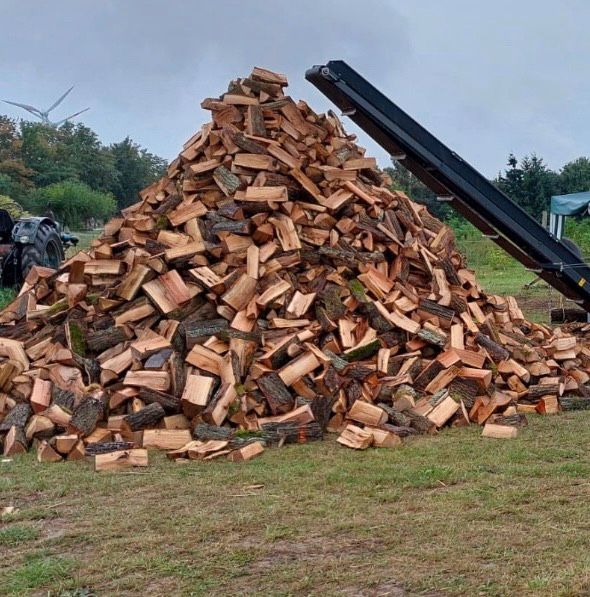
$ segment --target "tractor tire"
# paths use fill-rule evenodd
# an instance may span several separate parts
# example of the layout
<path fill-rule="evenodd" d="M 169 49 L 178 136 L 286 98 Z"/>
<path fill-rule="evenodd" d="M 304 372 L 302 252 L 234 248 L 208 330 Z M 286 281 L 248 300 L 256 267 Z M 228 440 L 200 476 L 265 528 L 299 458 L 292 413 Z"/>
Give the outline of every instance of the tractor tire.
<path fill-rule="evenodd" d="M 62 243 L 60 237 L 54 228 L 46 222 L 40 225 L 37 231 L 35 242 L 24 246 L 21 253 L 21 274 L 23 279 L 25 278 L 32 266 L 37 265 L 54 269 L 58 269 L 61 262 L 65 257 Z"/>

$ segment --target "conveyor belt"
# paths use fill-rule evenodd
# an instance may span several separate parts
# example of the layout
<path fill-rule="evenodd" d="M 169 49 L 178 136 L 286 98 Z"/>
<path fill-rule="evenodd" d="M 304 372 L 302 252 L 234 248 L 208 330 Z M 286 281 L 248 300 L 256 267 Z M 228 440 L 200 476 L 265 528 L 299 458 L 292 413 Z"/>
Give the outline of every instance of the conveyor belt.
<path fill-rule="evenodd" d="M 535 220 L 486 178 L 426 130 L 343 61 L 331 61 L 324 65 L 315 66 L 306 72 L 306 78 L 333 102 L 362 129 L 399 161 L 443 200 L 447 200 L 449 204 L 526 267 L 537 272 L 539 276 L 568 298 L 576 301 L 590 312 L 590 266 L 584 263 L 567 247 L 556 239 Z"/>

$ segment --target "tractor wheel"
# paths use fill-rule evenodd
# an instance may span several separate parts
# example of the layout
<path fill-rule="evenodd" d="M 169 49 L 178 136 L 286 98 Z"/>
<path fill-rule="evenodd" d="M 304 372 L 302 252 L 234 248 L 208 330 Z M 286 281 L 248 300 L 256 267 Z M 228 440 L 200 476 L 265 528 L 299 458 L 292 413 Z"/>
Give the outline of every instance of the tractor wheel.
<path fill-rule="evenodd" d="M 38 229 L 34 244 L 25 245 L 22 250 L 21 257 L 22 278 L 24 279 L 33 265 L 37 265 L 54 269 L 58 269 L 61 262 L 65 257 L 61 240 L 55 229 L 47 223 L 42 223 Z"/>

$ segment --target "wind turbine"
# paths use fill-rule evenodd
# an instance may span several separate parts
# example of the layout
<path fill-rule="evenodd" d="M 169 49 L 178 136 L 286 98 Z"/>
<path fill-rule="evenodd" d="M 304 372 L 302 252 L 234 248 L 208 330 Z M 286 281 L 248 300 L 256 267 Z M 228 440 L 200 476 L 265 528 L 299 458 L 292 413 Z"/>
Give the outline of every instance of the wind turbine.
<path fill-rule="evenodd" d="M 49 118 L 49 113 L 57 107 L 67 96 L 73 90 L 74 86 L 72 86 L 52 105 L 44 111 L 38 109 L 33 106 L 19 103 L 7 100 L 3 100 L 5 103 L 19 107 L 27 111 L 37 117 L 46 125 L 53 127 L 58 127 L 73 118 L 89 110 L 91 108 L 86 108 L 58 121 L 51 121 Z"/>

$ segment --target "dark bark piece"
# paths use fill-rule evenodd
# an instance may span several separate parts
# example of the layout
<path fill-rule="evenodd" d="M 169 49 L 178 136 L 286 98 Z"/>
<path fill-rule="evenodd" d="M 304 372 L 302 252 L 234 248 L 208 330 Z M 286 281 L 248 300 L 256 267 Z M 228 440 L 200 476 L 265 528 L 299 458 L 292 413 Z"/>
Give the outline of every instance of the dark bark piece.
<path fill-rule="evenodd" d="M 115 327 L 112 323 L 110 327 L 104 330 L 99 330 L 88 332 L 86 340 L 88 350 L 95 353 L 101 352 L 112 346 L 125 341 L 127 337 L 122 327 Z M 128 305 L 126 309 L 130 309 Z"/>
<path fill-rule="evenodd" d="M 332 395 L 326 396 L 318 395 L 309 403 L 316 422 L 319 424 L 321 430 L 324 430 L 327 426 L 332 414 L 332 407 L 336 400 L 336 396 Z"/>
<path fill-rule="evenodd" d="M 465 406 L 468 410 L 472 407 L 479 392 L 479 383 L 475 380 L 456 377 L 449 385 L 448 389 L 450 396 L 457 400 L 457 399 L 462 400 Z"/>
<path fill-rule="evenodd" d="M 541 398 L 547 395 L 552 395 L 557 396 L 559 393 L 559 384 L 538 384 L 529 386 L 527 394 L 525 398 L 528 400 L 533 401 Z"/>
<path fill-rule="evenodd" d="M 213 178 L 215 182 L 225 195 L 229 196 L 234 194 L 236 190 L 240 187 L 241 183 L 240 179 L 234 174 L 228 170 L 225 166 L 220 166 L 213 171 Z"/>
<path fill-rule="evenodd" d="M 524 413 L 516 413 L 512 415 L 505 416 L 498 414 L 493 415 L 489 418 L 487 422 L 496 424 L 501 425 L 505 425 L 517 427 L 523 427 L 528 425 L 528 421 Z"/>
<path fill-rule="evenodd" d="M 417 336 L 428 343 L 432 345 L 443 349 L 447 341 L 446 337 L 432 330 L 422 328 L 418 331 Z"/>
<path fill-rule="evenodd" d="M 161 404 L 155 402 L 145 406 L 144 408 L 134 413 L 125 416 L 123 420 L 125 427 L 132 431 L 137 431 L 152 427 L 156 427 L 159 422 L 165 417 L 165 411 Z"/>
<path fill-rule="evenodd" d="M 424 390 L 429 383 L 445 368 L 439 361 L 433 361 L 424 368 L 421 372 L 414 380 L 414 387 L 419 390 Z"/>
<path fill-rule="evenodd" d="M 249 235 L 251 231 L 251 221 L 248 219 L 239 220 L 235 221 L 226 219 L 225 218 L 221 221 L 217 221 L 211 228 L 212 233 L 225 232 L 229 232 L 240 235 Z"/>
<path fill-rule="evenodd" d="M 441 318 L 448 321 L 452 320 L 455 315 L 454 309 L 439 304 L 429 299 L 420 299 L 419 304 L 419 310 L 423 311 Z"/>
<path fill-rule="evenodd" d="M 268 153 L 266 149 L 263 145 L 249 139 L 245 135 L 241 133 L 235 133 L 230 136 L 234 144 L 247 153 L 266 154 Z"/>
<path fill-rule="evenodd" d="M 492 360 L 496 362 L 508 359 L 510 356 L 509 352 L 499 344 L 486 335 L 478 332 L 475 336 L 475 340 L 478 345 L 484 348 L 492 359 Z"/>
<path fill-rule="evenodd" d="M 153 354 L 148 357 L 144 364 L 144 369 L 149 370 L 159 370 L 163 369 L 166 363 L 167 363 L 173 352 L 173 349 L 169 348 L 165 348 Z"/>
<path fill-rule="evenodd" d="M 169 213 L 175 209 L 182 201 L 182 198 L 178 194 L 174 194 L 167 197 L 154 211 L 155 214 L 160 215 Z"/>
<path fill-rule="evenodd" d="M 76 397 L 74 393 L 70 391 L 61 389 L 55 383 L 52 388 L 52 403 L 53 403 L 59 406 L 63 409 L 71 413 L 75 406 Z"/>
<path fill-rule="evenodd" d="M 438 264 L 443 270 L 447 279 L 448 283 L 452 286 L 461 286 L 461 282 L 459 278 L 456 270 L 450 258 L 446 257 L 439 260 Z"/>
<path fill-rule="evenodd" d="M 247 132 L 251 135 L 261 137 L 266 137 L 267 135 L 262 107 L 257 105 L 250 105 L 247 110 L 246 119 Z"/>
<path fill-rule="evenodd" d="M 339 318 L 345 315 L 347 311 L 347 307 L 342 302 L 340 295 L 341 288 L 332 285 L 324 289 L 320 296 L 321 301 L 323 302 L 326 313 L 329 318 L 334 321 Z"/>
<path fill-rule="evenodd" d="M 402 427 L 411 427 L 411 419 L 406 413 L 399 410 L 389 405 L 380 402 L 376 405 L 385 411 L 388 415 L 389 419 L 394 425 Z"/>
<path fill-rule="evenodd" d="M 134 446 L 133 442 L 121 441 L 123 442 L 108 442 L 88 444 L 85 449 L 86 456 L 94 456 L 98 454 L 103 454 L 112 452 L 120 450 L 125 450 L 133 448 Z"/>
<path fill-rule="evenodd" d="M 74 410 L 69 425 L 69 430 L 83 437 L 89 435 L 96 427 L 98 422 L 103 419 L 105 412 L 105 400 L 103 395 L 99 397 L 95 397 L 91 395 L 85 395 Z"/>
<path fill-rule="evenodd" d="M 227 427 L 220 427 L 205 423 L 198 423 L 193 430 L 192 435 L 194 439 L 203 441 L 212 440 L 228 440 L 234 437 L 235 430 Z"/>
<path fill-rule="evenodd" d="M 29 419 L 33 413 L 29 404 L 25 403 L 18 404 L 9 411 L 5 418 L 0 423 L 0 432 L 5 432 L 9 431 L 11 427 L 15 426 L 24 429 Z"/>
<path fill-rule="evenodd" d="M 292 410 L 294 402 L 294 398 L 277 373 L 273 372 L 269 374 L 261 377 L 257 381 L 258 386 L 267 400 L 273 415 L 282 414 Z"/>
<path fill-rule="evenodd" d="M 323 439 L 323 434 L 321 425 L 318 422 L 314 421 L 309 423 L 301 425 L 287 422 L 283 423 L 266 423 L 261 426 L 262 437 L 268 445 L 281 445 L 285 443 L 306 443 L 310 441 L 317 441 Z"/>
<path fill-rule="evenodd" d="M 180 399 L 173 395 L 164 392 L 142 387 L 139 391 L 139 397 L 145 404 L 158 403 L 164 408 L 166 414 L 177 414 L 181 412 L 180 403 Z"/>
<path fill-rule="evenodd" d="M 186 347 L 190 350 L 197 344 L 199 344 L 213 336 L 218 335 L 222 330 L 226 330 L 229 326 L 229 322 L 225 319 L 219 318 L 209 320 L 184 322 L 183 326 L 185 335 Z"/>
<path fill-rule="evenodd" d="M 375 354 L 376 354 L 381 347 L 381 342 L 377 339 L 372 341 L 357 348 L 351 350 L 342 356 L 348 362 L 368 359 Z M 354 368 L 349 368 L 346 372 L 354 371 Z"/>

